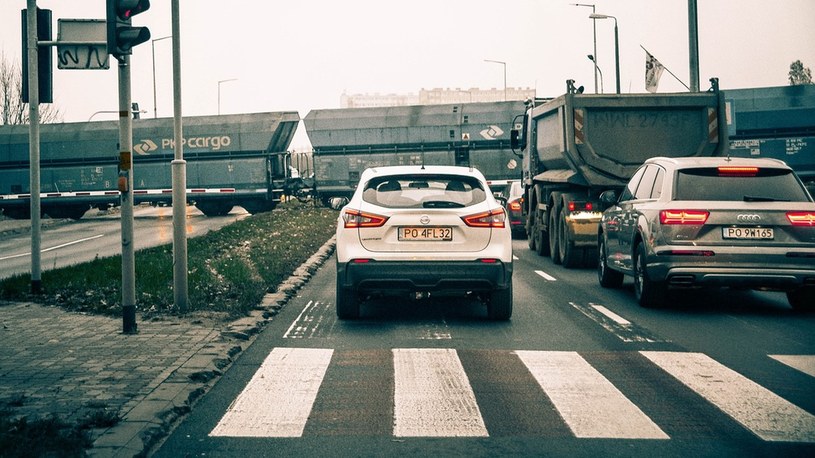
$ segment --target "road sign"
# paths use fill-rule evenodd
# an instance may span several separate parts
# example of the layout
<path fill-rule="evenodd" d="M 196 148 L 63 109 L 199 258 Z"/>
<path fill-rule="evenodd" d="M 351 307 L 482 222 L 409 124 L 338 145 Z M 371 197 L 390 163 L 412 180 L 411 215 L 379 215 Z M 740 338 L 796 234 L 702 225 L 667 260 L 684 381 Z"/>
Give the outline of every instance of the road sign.
<path fill-rule="evenodd" d="M 107 52 L 106 35 L 106 21 L 97 19 L 58 19 L 58 26 L 59 30 L 57 43 L 58 69 L 109 69 L 109 57 Z"/>

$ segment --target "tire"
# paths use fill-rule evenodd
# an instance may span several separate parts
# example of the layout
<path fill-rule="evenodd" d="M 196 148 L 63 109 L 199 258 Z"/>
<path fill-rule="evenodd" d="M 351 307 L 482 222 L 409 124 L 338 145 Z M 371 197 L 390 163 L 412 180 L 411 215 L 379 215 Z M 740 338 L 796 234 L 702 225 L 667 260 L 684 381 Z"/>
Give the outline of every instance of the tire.
<path fill-rule="evenodd" d="M 787 292 L 786 295 L 789 303 L 794 310 L 800 312 L 811 312 L 815 311 L 815 287 L 803 287 L 798 289 Z"/>
<path fill-rule="evenodd" d="M 559 215 L 558 220 L 557 232 L 559 257 L 563 266 L 569 268 L 580 267 L 584 262 L 585 249 L 574 247 L 573 242 L 569 240 L 568 233 L 568 227 L 566 223 L 565 213 L 565 209 L 562 209 Z"/>
<path fill-rule="evenodd" d="M 646 255 L 645 251 L 644 242 L 639 242 L 635 248 L 636 257 L 634 261 L 634 287 L 637 300 L 641 307 L 654 308 L 664 305 L 666 293 L 666 287 L 664 283 L 652 281 L 648 276 L 644 260 Z"/>
<path fill-rule="evenodd" d="M 336 294 L 336 311 L 338 319 L 354 319 L 359 318 L 360 312 L 359 302 L 358 301 L 355 292 L 351 289 L 337 287 Z"/>
<path fill-rule="evenodd" d="M 528 231 L 529 235 L 527 240 L 529 249 L 532 251 L 537 251 L 537 242 L 540 236 L 535 233 L 537 229 L 535 223 L 536 217 L 531 213 L 529 214 L 527 223 Z M 531 221 L 528 220 L 531 219 Z"/>
<path fill-rule="evenodd" d="M 618 288 L 623 284 L 624 278 L 623 274 L 608 267 L 607 256 L 606 243 L 603 236 L 601 235 L 598 241 L 598 253 L 597 266 L 598 280 L 600 285 L 605 288 Z"/>
<path fill-rule="evenodd" d="M 548 213 L 549 215 L 549 229 L 548 234 L 550 254 L 553 262 L 556 264 L 562 264 L 562 259 L 560 255 L 559 242 L 559 230 L 558 217 L 559 211 L 552 206 L 551 206 Z"/>
<path fill-rule="evenodd" d="M 542 214 L 538 210 L 538 216 L 536 219 L 536 224 L 534 230 L 534 234 L 537 235 L 536 248 L 536 252 L 541 256 L 550 256 L 550 251 L 549 246 L 547 242 L 548 235 L 548 231 L 542 230 L 542 224 L 540 223 L 543 219 Z"/>
<path fill-rule="evenodd" d="M 509 288 L 493 290 L 490 294 L 489 301 L 487 305 L 487 312 L 489 320 L 500 321 L 506 321 L 510 319 L 512 315 L 513 301 L 512 284 L 510 283 Z"/>

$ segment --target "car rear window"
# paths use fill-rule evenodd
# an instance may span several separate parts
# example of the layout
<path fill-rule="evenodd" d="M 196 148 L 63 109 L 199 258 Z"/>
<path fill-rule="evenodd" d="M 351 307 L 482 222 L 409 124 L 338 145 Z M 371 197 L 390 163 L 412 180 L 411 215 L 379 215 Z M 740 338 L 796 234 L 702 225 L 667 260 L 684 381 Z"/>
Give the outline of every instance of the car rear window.
<path fill-rule="evenodd" d="M 362 197 L 365 202 L 389 208 L 456 208 L 472 206 L 486 200 L 486 191 L 479 180 L 471 177 L 451 175 L 403 175 L 397 176 L 377 177 L 369 181 L 365 186 Z"/>
<path fill-rule="evenodd" d="M 754 172 L 742 173 L 720 173 L 717 168 L 696 168 L 679 170 L 673 200 L 733 201 L 810 201 L 804 189 L 791 170 L 774 168 L 763 168 Z"/>

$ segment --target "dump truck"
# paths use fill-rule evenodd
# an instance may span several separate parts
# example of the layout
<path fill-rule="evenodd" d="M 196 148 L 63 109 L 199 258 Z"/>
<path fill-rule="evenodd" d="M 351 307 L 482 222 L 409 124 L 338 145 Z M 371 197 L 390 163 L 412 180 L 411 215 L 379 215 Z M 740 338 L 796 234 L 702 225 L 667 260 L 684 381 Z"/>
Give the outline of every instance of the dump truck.
<path fill-rule="evenodd" d="M 566 94 L 547 101 L 529 101 L 523 114 L 518 116 L 522 128 L 511 130 L 511 147 L 522 154 L 522 181 L 524 189 L 523 215 L 530 249 L 566 267 L 588 266 L 596 263 L 598 226 L 603 208 L 599 196 L 603 190 L 622 189 L 638 167 L 647 159 L 655 156 L 678 157 L 727 155 L 728 145 L 723 94 L 719 91 L 718 82 L 714 77 L 710 91 L 693 93 L 651 94 L 584 94 L 569 79 Z"/>
<path fill-rule="evenodd" d="M 448 165 L 471 166 L 481 171 L 491 185 L 498 186 L 520 178 L 520 158 L 511 151 L 509 134 L 514 114 L 524 109 L 523 101 L 492 102 L 328 109 L 312 109 L 304 119 L 304 124 L 313 149 L 314 176 L 313 187 L 319 198 L 327 204 L 332 198 L 347 198 L 351 196 L 362 172 L 369 167 L 393 165 Z"/>
<path fill-rule="evenodd" d="M 226 215 L 237 204 L 252 213 L 272 210 L 293 182 L 290 169 L 288 148 L 300 119 L 298 112 L 271 112 L 250 114 L 184 117 L 183 122 L 184 159 L 187 163 L 187 200 L 208 216 Z M 91 208 L 105 209 L 120 204 L 120 194 L 117 187 L 119 156 L 119 126 L 116 121 L 43 124 L 40 128 L 41 211 L 53 218 L 68 218 L 79 219 Z M 172 200 L 171 162 L 174 158 L 175 141 L 172 118 L 133 120 L 134 202 L 158 205 L 170 204 Z M 29 136 L 27 125 L 0 125 L 0 211 L 8 217 L 24 219 L 30 217 Z"/>

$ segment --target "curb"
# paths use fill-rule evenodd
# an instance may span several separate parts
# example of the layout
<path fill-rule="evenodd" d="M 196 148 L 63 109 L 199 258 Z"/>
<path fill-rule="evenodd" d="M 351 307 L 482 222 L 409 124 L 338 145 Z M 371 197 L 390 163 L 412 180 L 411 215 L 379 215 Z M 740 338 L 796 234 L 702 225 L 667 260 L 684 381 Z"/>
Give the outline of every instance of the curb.
<path fill-rule="evenodd" d="M 145 398 L 133 400 L 122 409 L 125 413 L 118 424 L 106 430 L 98 430 L 92 448 L 87 450 L 88 456 L 111 457 L 145 457 L 164 440 L 185 415 L 191 412 L 193 406 L 213 385 L 216 380 L 228 369 L 245 347 L 249 346 L 269 322 L 310 279 L 313 275 L 334 252 L 336 240 L 333 236 L 314 254 L 296 269 L 291 276 L 280 284 L 275 291 L 266 294 L 259 305 L 247 316 L 231 322 L 220 333 L 223 342 L 214 342 L 191 356 L 180 367 L 168 369 L 153 381 L 153 389 Z"/>

